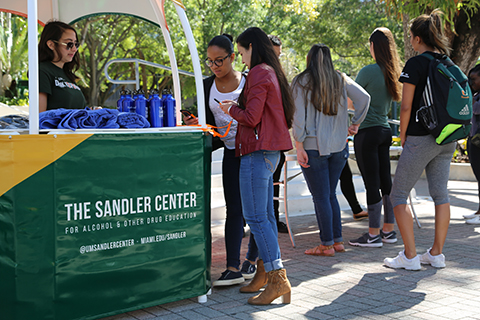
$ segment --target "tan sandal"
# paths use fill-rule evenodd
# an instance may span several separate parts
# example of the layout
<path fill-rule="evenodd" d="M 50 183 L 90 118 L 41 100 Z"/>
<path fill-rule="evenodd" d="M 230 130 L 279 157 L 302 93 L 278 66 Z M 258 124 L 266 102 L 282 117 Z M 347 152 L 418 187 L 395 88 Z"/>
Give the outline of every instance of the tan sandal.
<path fill-rule="evenodd" d="M 335 255 L 335 251 L 333 247 L 333 245 L 327 246 L 322 245 L 318 245 L 318 246 L 311 249 L 306 250 L 305 253 L 305 254 L 309 255 L 322 256 L 333 256 Z"/>
<path fill-rule="evenodd" d="M 353 216 L 354 220 L 359 221 L 366 219 L 368 219 L 369 215 L 368 217 L 368 212 L 364 211 L 359 212 L 361 213 L 353 214 Z"/>
<path fill-rule="evenodd" d="M 344 242 L 343 241 L 341 242 L 335 242 L 333 246 L 333 247 L 336 253 L 337 252 L 345 252 Z"/>

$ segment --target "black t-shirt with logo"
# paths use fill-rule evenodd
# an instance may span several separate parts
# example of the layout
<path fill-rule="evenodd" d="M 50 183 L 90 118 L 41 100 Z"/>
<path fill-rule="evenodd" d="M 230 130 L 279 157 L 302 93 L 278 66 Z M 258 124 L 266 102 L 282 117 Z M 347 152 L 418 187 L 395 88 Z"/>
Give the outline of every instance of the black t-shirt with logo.
<path fill-rule="evenodd" d="M 63 69 L 58 67 L 49 61 L 39 63 L 39 92 L 46 93 L 48 98 L 47 103 L 47 110 L 63 108 L 68 109 L 83 109 L 86 105 L 86 100 L 79 86 L 74 83 L 68 78 Z"/>
<path fill-rule="evenodd" d="M 400 76 L 399 81 L 403 83 L 409 83 L 416 86 L 412 106 L 410 120 L 408 125 L 406 134 L 408 135 L 417 136 L 428 135 L 428 132 L 421 123 L 416 121 L 416 112 L 423 104 L 423 100 L 422 96 L 426 84 L 428 73 L 428 68 L 430 61 L 427 57 L 419 55 L 409 59 L 406 64 Z M 436 58 L 440 58 L 442 54 L 427 51 Z"/>

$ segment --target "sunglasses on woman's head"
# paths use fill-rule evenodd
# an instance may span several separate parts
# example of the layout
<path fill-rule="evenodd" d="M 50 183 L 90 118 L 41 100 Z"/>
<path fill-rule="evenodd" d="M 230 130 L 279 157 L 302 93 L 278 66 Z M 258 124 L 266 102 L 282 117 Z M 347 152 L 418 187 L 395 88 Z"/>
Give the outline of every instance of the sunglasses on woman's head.
<path fill-rule="evenodd" d="M 80 42 L 71 42 L 65 43 L 54 40 L 52 40 L 56 43 L 61 44 L 66 46 L 67 50 L 71 50 L 74 46 L 78 49 L 80 44 L 78 43 Z"/>

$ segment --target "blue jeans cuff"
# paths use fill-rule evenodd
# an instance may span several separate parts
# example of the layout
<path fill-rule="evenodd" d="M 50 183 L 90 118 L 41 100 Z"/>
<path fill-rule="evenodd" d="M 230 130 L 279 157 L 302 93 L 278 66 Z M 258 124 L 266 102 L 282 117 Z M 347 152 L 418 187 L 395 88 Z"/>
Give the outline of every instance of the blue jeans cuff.
<path fill-rule="evenodd" d="M 342 242 L 344 241 L 342 237 L 338 238 L 334 238 L 334 241 L 335 243 Z"/>
<path fill-rule="evenodd" d="M 323 246 L 330 246 L 334 244 L 334 242 L 332 239 L 331 241 L 327 241 L 325 242 L 321 241 Z"/>
<path fill-rule="evenodd" d="M 269 262 L 265 262 L 264 260 L 264 267 L 266 272 L 270 272 L 270 271 L 284 268 L 282 263 L 281 259 L 279 259 Z"/>

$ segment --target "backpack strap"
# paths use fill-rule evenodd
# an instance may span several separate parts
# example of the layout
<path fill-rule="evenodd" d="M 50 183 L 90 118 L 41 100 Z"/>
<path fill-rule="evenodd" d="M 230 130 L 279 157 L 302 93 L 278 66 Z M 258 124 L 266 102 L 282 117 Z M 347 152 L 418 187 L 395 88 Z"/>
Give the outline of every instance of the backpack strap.
<path fill-rule="evenodd" d="M 447 55 L 443 54 L 442 55 L 439 59 L 434 56 L 430 53 L 426 52 L 423 53 L 419 55 L 425 57 L 431 61 L 433 60 L 437 60 L 443 64 L 447 67 L 454 65 L 455 65 L 454 63 Z"/>
<path fill-rule="evenodd" d="M 433 60 L 434 58 L 434 56 L 427 52 L 425 52 L 419 55 L 427 58 L 430 60 Z"/>

